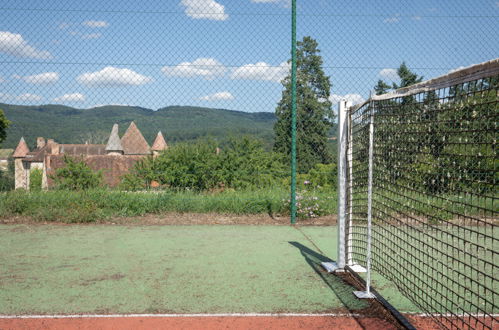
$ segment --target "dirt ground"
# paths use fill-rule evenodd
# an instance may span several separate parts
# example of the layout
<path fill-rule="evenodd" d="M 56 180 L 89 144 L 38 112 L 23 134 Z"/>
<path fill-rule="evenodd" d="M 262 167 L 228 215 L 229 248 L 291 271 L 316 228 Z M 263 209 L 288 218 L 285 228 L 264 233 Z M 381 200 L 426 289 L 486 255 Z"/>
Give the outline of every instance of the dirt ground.
<path fill-rule="evenodd" d="M 100 224 L 113 225 L 290 225 L 290 220 L 289 216 L 271 216 L 267 214 L 240 215 L 234 214 L 199 213 L 166 213 L 162 214 L 147 214 L 142 216 L 132 217 L 118 217 L 106 219 L 93 223 L 87 225 L 96 225 Z M 298 219 L 297 224 L 301 226 L 327 226 L 336 225 L 337 218 L 335 214 L 311 219 Z M 0 224 L 61 224 L 65 225 L 66 223 L 43 222 L 35 221 L 29 217 L 19 217 L 0 218 Z"/>

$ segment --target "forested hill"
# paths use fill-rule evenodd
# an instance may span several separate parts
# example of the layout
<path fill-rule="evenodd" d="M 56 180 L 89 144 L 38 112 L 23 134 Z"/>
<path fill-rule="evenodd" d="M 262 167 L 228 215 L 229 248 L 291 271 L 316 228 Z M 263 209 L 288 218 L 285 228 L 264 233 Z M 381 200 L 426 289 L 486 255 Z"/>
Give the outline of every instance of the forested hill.
<path fill-rule="evenodd" d="M 34 146 L 36 137 L 54 138 L 58 143 L 83 143 L 87 140 L 91 143 L 106 143 L 113 124 L 117 122 L 120 126 L 120 134 L 124 133 L 131 121 L 135 122 L 150 145 L 160 129 L 168 143 L 210 136 L 217 139 L 223 139 L 232 135 L 252 135 L 267 141 L 268 146 L 273 143 L 273 125 L 276 119 L 274 113 L 250 113 L 230 110 L 183 106 L 169 106 L 156 111 L 144 108 L 131 106 L 105 106 L 88 109 L 79 109 L 58 105 L 24 106 L 0 104 L 0 109 L 4 110 L 6 116 L 12 123 L 7 132 L 7 138 L 2 145 L 3 148 L 14 148 L 23 135 L 30 147 Z"/>

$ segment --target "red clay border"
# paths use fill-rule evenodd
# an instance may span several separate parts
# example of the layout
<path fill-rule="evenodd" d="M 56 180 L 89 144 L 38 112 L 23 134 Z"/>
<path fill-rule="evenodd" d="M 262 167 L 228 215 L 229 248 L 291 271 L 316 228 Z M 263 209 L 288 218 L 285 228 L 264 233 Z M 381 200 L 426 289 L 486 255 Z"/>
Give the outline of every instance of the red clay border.
<path fill-rule="evenodd" d="M 203 329 L 209 330 L 228 329 L 240 330 L 245 329 L 284 329 L 288 330 L 299 329 L 374 329 L 385 330 L 398 329 L 397 325 L 392 324 L 385 320 L 371 317 L 358 318 L 339 316 L 219 316 L 208 317 L 103 317 L 95 318 L 91 317 L 73 318 L 18 318 L 0 319 L 0 329 L 4 330 L 11 329 L 28 329 L 32 330 L 47 329 L 63 330 L 68 329 L 103 329 L 107 330 L 114 329 Z"/>

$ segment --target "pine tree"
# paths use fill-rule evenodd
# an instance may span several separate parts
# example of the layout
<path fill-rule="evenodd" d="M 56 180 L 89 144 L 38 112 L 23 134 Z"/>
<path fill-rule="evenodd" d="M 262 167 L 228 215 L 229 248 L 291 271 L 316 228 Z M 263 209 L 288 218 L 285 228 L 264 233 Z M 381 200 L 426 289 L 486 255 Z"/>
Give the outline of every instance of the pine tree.
<path fill-rule="evenodd" d="M 302 173 L 307 172 L 317 163 L 331 163 L 332 157 L 328 145 L 327 135 L 334 121 L 335 116 L 332 110 L 332 105 L 329 99 L 330 95 L 331 84 L 328 76 L 326 76 L 322 68 L 323 61 L 319 51 L 317 41 L 310 37 L 305 37 L 297 43 L 297 157 L 298 171 Z M 281 99 L 276 109 L 277 123 L 273 126 L 276 138 L 274 150 L 289 155 L 291 150 L 291 75 L 288 75 L 283 81 L 284 88 Z"/>
<path fill-rule="evenodd" d="M 386 93 L 390 90 L 391 86 L 386 83 L 382 80 L 380 79 L 377 84 L 374 88 L 376 95 L 381 95 Z"/>

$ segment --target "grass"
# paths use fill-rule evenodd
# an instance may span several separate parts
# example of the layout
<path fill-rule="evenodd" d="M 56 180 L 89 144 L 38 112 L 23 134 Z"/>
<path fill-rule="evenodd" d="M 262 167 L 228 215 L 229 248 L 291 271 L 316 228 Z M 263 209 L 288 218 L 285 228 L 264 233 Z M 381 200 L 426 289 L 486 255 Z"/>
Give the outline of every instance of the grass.
<path fill-rule="evenodd" d="M 70 223 L 94 222 L 114 216 L 138 216 L 150 213 L 175 212 L 248 214 L 285 214 L 289 213 L 288 192 L 284 189 L 268 189 L 266 190 L 231 191 L 217 193 L 199 193 L 190 191 L 178 192 L 124 192 L 108 190 L 93 190 L 81 192 L 65 191 L 28 192 L 22 191 L 16 191 L 0 194 L 0 217 L 19 216 L 28 216 L 38 221 L 58 221 Z M 332 191 L 306 192 L 306 196 L 315 196 L 320 207 L 320 215 L 336 213 L 336 193 Z"/>
<path fill-rule="evenodd" d="M 329 259 L 319 253 L 301 232 L 292 227 L 277 226 L 120 226 L 0 225 L 0 239 L 3 247 L 0 252 L 0 314 L 117 313 L 248 313 L 300 312 L 353 311 L 368 307 L 366 302 L 355 299 L 352 293 L 353 289 L 337 277 L 320 271 L 320 262 Z M 336 227 L 307 227 L 302 229 L 326 254 L 332 256 L 336 254 Z"/>

